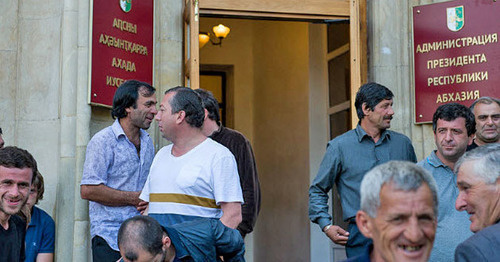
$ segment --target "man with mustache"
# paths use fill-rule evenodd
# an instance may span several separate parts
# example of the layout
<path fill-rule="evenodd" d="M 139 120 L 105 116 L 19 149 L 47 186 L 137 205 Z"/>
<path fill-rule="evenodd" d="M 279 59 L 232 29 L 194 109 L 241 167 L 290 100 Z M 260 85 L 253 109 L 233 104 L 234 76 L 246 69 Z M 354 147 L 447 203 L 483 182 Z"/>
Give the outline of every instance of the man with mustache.
<path fill-rule="evenodd" d="M 0 262 L 25 261 L 25 241 L 26 223 L 17 215 L 28 199 L 30 188 L 37 170 L 37 164 L 33 157 L 28 151 L 15 147 L 10 147 L 0 148 Z"/>
<path fill-rule="evenodd" d="M 467 146 L 471 144 L 473 136 L 475 132 L 475 125 L 474 116 L 468 108 L 460 104 L 454 103 L 439 106 L 433 116 L 433 127 L 435 142 L 437 150 L 432 152 L 430 155 L 418 163 L 432 174 L 438 185 L 439 210 L 438 215 L 438 224 L 434 248 L 429 261 L 453 261 L 453 254 L 457 245 L 462 242 L 470 236 L 471 232 L 467 229 L 470 224 L 467 214 L 458 212 L 454 206 L 454 201 L 458 195 L 458 189 L 456 185 L 456 177 L 453 172 L 455 164 L 462 155 L 466 152 Z"/>
<path fill-rule="evenodd" d="M 459 192 L 455 205 L 456 209 L 460 211 L 465 211 L 470 214 L 471 225 L 470 230 L 476 233 L 471 237 L 457 247 L 455 253 L 455 261 L 459 262 L 466 261 L 497 261 L 500 257 L 500 144 L 496 143 L 483 146 L 468 152 L 458 161 L 455 167 Z"/>
<path fill-rule="evenodd" d="M 467 150 L 471 150 L 479 146 L 491 143 L 500 143 L 500 100 L 495 98 L 487 97 L 481 97 L 473 103 L 470 107 L 471 111 L 475 114 L 476 128 L 475 138 L 470 146 L 468 146 Z"/>
<path fill-rule="evenodd" d="M 115 261 L 119 259 L 120 255 L 116 239 L 119 228 L 122 222 L 128 218 L 140 214 L 139 212 L 146 208 L 146 203 L 139 200 L 140 192 L 145 183 L 154 155 L 154 147 L 151 138 L 145 130 L 149 128 L 157 112 L 155 90 L 151 85 L 135 80 L 125 81 L 116 91 L 113 100 L 113 108 L 111 112 L 113 118 L 117 118 L 113 124 L 97 133 L 88 143 L 81 184 L 81 197 L 89 201 L 89 212 L 91 228 L 93 261 Z"/>
<path fill-rule="evenodd" d="M 347 257 L 355 256 L 363 252 L 370 241 L 361 234 L 356 225 L 355 217 L 360 205 L 360 199 L 359 190 L 362 179 L 369 170 L 376 166 L 391 160 L 402 160 L 416 162 L 416 158 L 413 147 L 409 138 L 399 133 L 388 130 L 394 112 L 392 107 L 393 103 L 393 93 L 385 86 L 375 83 L 369 83 L 360 87 L 356 97 L 355 105 L 358 117 L 360 120 L 356 128 L 345 133 L 330 141 L 316 177 L 311 184 L 309 191 L 309 216 L 312 222 L 317 223 L 325 234 L 335 243 L 346 246 Z M 347 231 L 339 226 L 332 224 L 332 218 L 328 211 L 329 192 L 335 184 L 340 195 L 343 214 L 343 220 L 349 223 Z"/>
<path fill-rule="evenodd" d="M 357 212 L 356 221 L 361 232 L 368 238 L 373 239 L 373 244 L 362 255 L 346 260 L 350 262 L 362 262 L 366 261 L 379 262 L 394 262 L 415 261 L 426 262 L 429 257 L 432 248 L 436 230 L 438 204 L 436 183 L 432 176 L 427 171 L 411 162 L 403 161 L 391 161 L 376 167 L 367 173 L 361 184 L 361 209 Z"/>

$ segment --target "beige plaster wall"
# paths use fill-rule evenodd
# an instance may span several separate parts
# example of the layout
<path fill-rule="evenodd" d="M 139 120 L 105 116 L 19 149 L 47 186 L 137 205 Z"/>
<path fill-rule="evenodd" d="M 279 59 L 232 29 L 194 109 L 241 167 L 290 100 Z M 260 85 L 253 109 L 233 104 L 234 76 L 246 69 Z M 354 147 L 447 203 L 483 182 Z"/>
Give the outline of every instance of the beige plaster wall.
<path fill-rule="evenodd" d="M 368 62 L 369 80 L 378 82 L 387 86 L 395 94 L 394 103 L 395 115 L 390 129 L 406 134 L 412 140 L 418 160 L 424 159 L 435 147 L 434 139 L 431 124 L 414 125 L 414 110 L 413 105 L 414 97 L 412 53 L 412 6 L 442 2 L 445 0 L 415 0 L 409 1 L 390 0 L 386 1 L 367 1 L 368 31 Z"/>
<path fill-rule="evenodd" d="M 254 39 L 254 90 L 255 94 L 254 111 L 254 146 L 262 189 L 262 208 L 255 234 L 255 261 L 309 261 L 309 221 L 307 216 L 309 176 L 309 128 L 308 107 L 309 95 L 308 24 L 295 22 L 274 22 L 256 21 L 254 27 L 259 33 L 259 37 Z"/>

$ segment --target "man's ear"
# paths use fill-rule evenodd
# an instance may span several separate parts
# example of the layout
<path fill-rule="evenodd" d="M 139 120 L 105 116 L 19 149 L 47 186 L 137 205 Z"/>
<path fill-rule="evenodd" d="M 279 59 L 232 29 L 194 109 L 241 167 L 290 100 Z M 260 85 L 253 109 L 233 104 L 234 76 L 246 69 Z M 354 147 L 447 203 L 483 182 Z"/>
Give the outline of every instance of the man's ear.
<path fill-rule="evenodd" d="M 361 210 L 359 210 L 356 214 L 356 223 L 358 227 L 358 228 L 363 235 L 368 238 L 372 238 L 372 229 L 373 227 L 371 217 L 365 212 Z"/>
<path fill-rule="evenodd" d="M 181 124 L 184 120 L 186 116 L 186 112 L 182 110 L 177 113 L 176 122 L 177 124 Z"/>
<path fill-rule="evenodd" d="M 164 250 L 166 250 L 170 247 L 172 243 L 170 238 L 168 236 L 164 235 L 162 238 L 162 245 Z"/>
<path fill-rule="evenodd" d="M 364 115 L 368 115 L 370 111 L 371 112 L 372 111 L 369 107 L 365 101 L 362 105 L 362 110 Z"/>
<path fill-rule="evenodd" d="M 469 147 L 472 143 L 475 135 L 473 134 L 469 136 L 468 139 L 468 145 Z"/>
<path fill-rule="evenodd" d="M 204 109 L 205 116 L 204 119 L 205 121 L 207 119 L 209 114 L 207 109 Z"/>

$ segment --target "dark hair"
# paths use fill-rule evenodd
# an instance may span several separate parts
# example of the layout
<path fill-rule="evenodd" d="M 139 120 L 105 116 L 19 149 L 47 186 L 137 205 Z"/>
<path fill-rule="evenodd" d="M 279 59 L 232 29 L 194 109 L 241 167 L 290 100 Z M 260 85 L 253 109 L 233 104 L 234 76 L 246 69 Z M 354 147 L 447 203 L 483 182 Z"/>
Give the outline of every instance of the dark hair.
<path fill-rule="evenodd" d="M 37 164 L 35 160 L 31 154 L 26 150 L 13 146 L 8 146 L 0 149 L 0 166 L 8 168 L 16 168 L 20 169 L 27 168 L 31 168 L 33 173 L 31 183 L 34 182 L 37 170 Z"/>
<path fill-rule="evenodd" d="M 357 115 L 360 121 L 365 116 L 363 112 L 363 103 L 365 103 L 369 109 L 374 110 L 375 106 L 385 99 L 388 100 L 392 99 L 394 95 L 388 88 L 375 82 L 370 82 L 372 83 L 367 83 L 361 86 L 359 90 L 356 95 L 355 104 Z"/>
<path fill-rule="evenodd" d="M 2 128 L 0 128 L 0 135 L 4 134 L 3 133 Z"/>
<path fill-rule="evenodd" d="M 467 135 L 470 136 L 476 132 L 476 128 L 475 119 L 474 115 L 470 109 L 463 105 L 456 103 L 448 103 L 438 107 L 433 116 L 432 125 L 433 123 L 433 130 L 435 134 L 437 126 L 437 122 L 440 118 L 445 121 L 452 121 L 462 116 L 465 120 L 465 124 L 467 131 Z"/>
<path fill-rule="evenodd" d="M 210 91 L 202 89 L 195 89 L 194 91 L 199 95 L 202 101 L 202 106 L 203 104 L 204 109 L 206 109 L 208 113 L 208 118 L 217 122 L 221 121 L 220 120 L 219 107 L 219 103 Z"/>
<path fill-rule="evenodd" d="M 133 247 L 139 247 L 143 250 L 146 251 L 152 255 L 156 255 L 162 252 L 163 245 L 162 240 L 163 236 L 167 234 L 163 227 L 154 219 L 150 217 L 138 215 L 125 220 L 120 227 L 118 233 L 117 242 L 120 249 L 124 248 L 128 250 L 124 253 L 126 258 L 132 261 L 137 260 L 138 256 Z"/>
<path fill-rule="evenodd" d="M 131 107 L 135 108 L 138 107 L 136 103 L 140 92 L 142 96 L 148 97 L 152 96 L 155 92 L 155 88 L 150 85 L 150 84 L 136 80 L 128 80 L 121 84 L 116 91 L 113 98 L 113 107 L 111 113 L 113 119 L 117 118 L 120 119 L 126 117 L 127 113 L 125 109 Z"/>
<path fill-rule="evenodd" d="M 32 184 L 37 190 L 37 198 L 35 204 L 36 204 L 41 200 L 43 199 L 44 189 L 44 179 L 40 172 L 37 170 L 35 177 Z"/>
<path fill-rule="evenodd" d="M 204 110 L 200 96 L 191 89 L 186 87 L 177 86 L 166 91 L 165 94 L 174 92 L 174 94 L 169 102 L 172 109 L 172 114 L 176 113 L 180 111 L 184 111 L 186 115 L 185 117 L 186 121 L 189 125 L 193 127 L 200 128 L 203 124 L 205 115 Z"/>

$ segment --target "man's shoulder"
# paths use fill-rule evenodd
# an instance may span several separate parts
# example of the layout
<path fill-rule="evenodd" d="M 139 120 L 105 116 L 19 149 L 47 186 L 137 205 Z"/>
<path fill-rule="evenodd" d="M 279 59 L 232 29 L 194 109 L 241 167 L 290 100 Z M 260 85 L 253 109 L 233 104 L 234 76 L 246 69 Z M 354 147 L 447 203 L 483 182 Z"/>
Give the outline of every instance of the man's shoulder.
<path fill-rule="evenodd" d="M 219 133 L 215 134 L 216 135 L 209 137 L 211 138 L 215 141 L 220 143 L 224 145 L 223 141 L 224 142 L 228 142 L 240 144 L 246 143 L 248 140 L 243 134 L 236 130 L 230 128 L 224 127 L 222 127 Z"/>
<path fill-rule="evenodd" d="M 97 143 L 99 144 L 105 142 L 107 143 L 113 140 L 115 140 L 115 136 L 113 132 L 112 126 L 109 126 L 99 131 L 93 136 L 89 142 L 90 143 Z"/>
<path fill-rule="evenodd" d="M 24 228 L 26 226 L 26 222 L 20 217 L 17 215 L 13 215 L 10 217 L 10 221 L 13 225 L 14 223 L 16 227 Z"/>
<path fill-rule="evenodd" d="M 35 206 L 33 208 L 38 210 L 40 218 L 40 220 L 42 223 L 42 224 L 50 226 L 53 225 L 55 225 L 55 223 L 52 217 L 46 212 L 40 208 L 39 208 Z"/>
<path fill-rule="evenodd" d="M 500 222 L 493 225 L 487 227 L 479 231 L 462 243 L 464 245 L 475 245 L 480 246 L 489 243 L 488 245 L 494 246 L 498 248 L 500 251 Z"/>
<path fill-rule="evenodd" d="M 327 143 L 331 146 L 334 145 L 343 145 L 347 144 L 347 145 L 351 144 L 352 146 L 352 142 L 358 141 L 358 136 L 355 129 L 352 129 L 334 138 Z"/>

